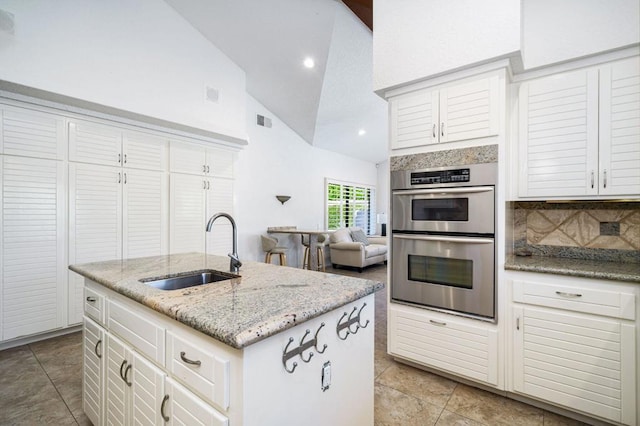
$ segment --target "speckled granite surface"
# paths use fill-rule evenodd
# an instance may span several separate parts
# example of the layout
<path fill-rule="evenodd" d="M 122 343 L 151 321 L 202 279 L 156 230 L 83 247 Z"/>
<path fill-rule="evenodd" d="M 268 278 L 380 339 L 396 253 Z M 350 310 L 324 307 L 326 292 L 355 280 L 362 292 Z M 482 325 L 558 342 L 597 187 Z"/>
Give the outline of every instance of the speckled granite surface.
<path fill-rule="evenodd" d="M 498 145 L 488 145 L 458 149 L 446 150 L 424 153 L 391 157 L 390 160 L 390 171 L 405 170 L 414 170 L 427 168 L 489 163 L 494 163 L 498 161 Z"/>
<path fill-rule="evenodd" d="M 545 273 L 591 278 L 633 282 L 640 283 L 640 265 L 636 263 L 630 263 L 612 262 L 592 260 L 548 257 L 542 256 L 531 256 L 527 257 L 515 256 L 507 256 L 505 263 L 505 269 L 510 270 Z"/>
<path fill-rule="evenodd" d="M 255 262 L 244 262 L 240 272 L 241 278 L 178 290 L 168 291 L 156 289 L 138 281 L 143 278 L 164 276 L 203 269 L 211 269 L 228 272 L 229 261 L 227 257 L 206 255 L 199 253 L 184 254 L 82 264 L 68 266 L 74 271 L 136 301 L 235 348 L 240 349 L 384 288 L 384 284 L 380 282 Z"/>

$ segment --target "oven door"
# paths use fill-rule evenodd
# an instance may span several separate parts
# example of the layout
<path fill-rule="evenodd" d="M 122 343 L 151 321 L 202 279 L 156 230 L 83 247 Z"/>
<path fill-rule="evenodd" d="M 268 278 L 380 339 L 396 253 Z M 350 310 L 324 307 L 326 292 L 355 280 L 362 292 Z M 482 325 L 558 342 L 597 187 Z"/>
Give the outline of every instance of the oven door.
<path fill-rule="evenodd" d="M 436 188 L 426 189 L 396 190 L 392 193 L 393 230 L 467 233 L 488 234 L 494 234 L 494 186 L 478 186 L 476 187 Z"/>
<path fill-rule="evenodd" d="M 393 300 L 432 307 L 467 314 L 491 318 L 495 318 L 494 309 L 495 296 L 494 291 L 494 239 L 490 238 L 401 234 L 394 233 L 392 239 L 392 280 L 391 296 Z"/>

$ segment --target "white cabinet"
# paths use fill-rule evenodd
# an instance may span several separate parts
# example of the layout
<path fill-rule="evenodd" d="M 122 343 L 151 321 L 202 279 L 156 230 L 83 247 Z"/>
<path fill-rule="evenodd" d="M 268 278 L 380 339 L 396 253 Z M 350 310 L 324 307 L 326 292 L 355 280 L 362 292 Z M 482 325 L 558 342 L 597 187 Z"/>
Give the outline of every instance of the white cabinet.
<path fill-rule="evenodd" d="M 500 386 L 498 346 L 498 330 L 494 324 L 485 324 L 481 322 L 402 305 L 390 304 L 388 310 L 389 319 L 388 324 L 389 353 L 412 362 L 431 367 L 496 387 Z"/>
<path fill-rule="evenodd" d="M 85 413 L 94 426 L 98 426 L 102 425 L 104 396 L 103 391 L 104 387 L 105 361 L 104 351 L 105 347 L 105 332 L 103 328 L 90 319 L 85 317 L 84 321 L 83 338 L 83 409 Z"/>
<path fill-rule="evenodd" d="M 164 413 L 169 420 L 167 425 L 186 425 L 203 426 L 207 425 L 214 426 L 227 426 L 229 423 L 228 419 L 212 407 L 205 403 L 174 380 L 167 378 L 166 383 L 166 400 Z"/>
<path fill-rule="evenodd" d="M 60 116 L 23 108 L 1 105 L 0 114 L 0 154 L 40 158 L 44 159 L 61 160 L 65 159 L 65 146 L 64 118 Z"/>
<path fill-rule="evenodd" d="M 638 57 L 597 67 L 564 73 L 526 82 L 521 85 L 519 95 L 520 114 L 519 125 L 519 197 L 607 196 L 612 195 L 637 196 L 640 192 L 640 61 Z"/>
<path fill-rule="evenodd" d="M 389 98 L 391 149 L 397 149 L 492 136 L 498 134 L 500 123 L 500 80 L 498 76 L 492 76 L 436 89 L 421 89 Z"/>
<path fill-rule="evenodd" d="M 65 300 L 66 271 L 65 250 L 66 233 L 65 168 L 61 161 L 4 155 L 0 159 L 0 189 L 2 193 L 0 200 L 0 264 L 1 277 L 0 288 L 1 340 L 7 340 L 60 328 L 66 325 Z"/>
<path fill-rule="evenodd" d="M 234 157 L 233 152 L 208 147 L 201 145 L 175 141 L 171 141 L 170 148 L 170 164 L 169 168 L 171 173 L 183 173 L 204 176 L 233 177 L 233 163 Z"/>
<path fill-rule="evenodd" d="M 512 391 L 592 416 L 629 425 L 636 424 L 637 371 L 636 350 L 637 339 L 636 316 L 636 289 L 596 280 L 585 280 L 521 273 L 512 273 L 510 281 L 513 295 L 511 333 Z"/>

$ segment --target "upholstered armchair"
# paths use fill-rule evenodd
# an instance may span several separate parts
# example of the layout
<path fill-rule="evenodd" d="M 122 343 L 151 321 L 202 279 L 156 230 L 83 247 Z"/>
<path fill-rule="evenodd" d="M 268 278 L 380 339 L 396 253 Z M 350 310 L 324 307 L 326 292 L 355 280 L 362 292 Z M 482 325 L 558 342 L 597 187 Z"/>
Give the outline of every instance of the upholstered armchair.
<path fill-rule="evenodd" d="M 370 265 L 387 261 L 387 237 L 367 237 L 364 233 L 361 228 L 341 228 L 332 233 L 330 237 L 330 257 L 334 268 L 341 265 L 346 266 L 357 267 L 361 273 L 363 268 Z"/>

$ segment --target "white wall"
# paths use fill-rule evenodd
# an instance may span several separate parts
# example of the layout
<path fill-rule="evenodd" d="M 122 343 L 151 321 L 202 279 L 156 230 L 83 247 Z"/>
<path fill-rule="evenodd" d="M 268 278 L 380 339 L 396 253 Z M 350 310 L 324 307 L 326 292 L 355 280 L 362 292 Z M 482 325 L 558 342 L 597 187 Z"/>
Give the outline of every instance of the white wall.
<path fill-rule="evenodd" d="M 377 199 L 377 204 L 376 208 L 378 213 L 385 213 L 387 216 L 387 236 L 391 227 L 389 220 L 390 216 L 390 160 L 385 161 L 377 164 L 377 189 L 376 193 Z M 378 223 L 377 228 L 378 235 L 381 231 L 381 227 Z"/>
<path fill-rule="evenodd" d="M 460 0 L 456 1 L 446 0 L 376 0 L 374 10 L 375 30 L 373 36 L 374 91 L 381 90 L 493 58 L 506 55 L 520 50 L 520 0 Z"/>
<path fill-rule="evenodd" d="M 251 96 L 247 96 L 247 129 L 250 145 L 239 152 L 236 170 L 236 214 L 239 231 L 238 242 L 241 259 L 264 261 L 264 255 L 260 243 L 260 235 L 266 233 L 268 227 L 294 225 L 301 229 L 323 229 L 325 219 L 325 177 L 375 186 L 377 181 L 377 170 L 375 164 L 359 160 L 329 151 L 313 147 L 304 142 L 300 137 Z M 301 265 L 302 255 L 298 236 L 277 235 L 284 245 L 289 246 L 289 265 Z M 273 128 L 267 128 L 256 125 L 256 113 L 272 118 Z M 290 195 L 291 199 L 283 205 L 275 199 L 275 195 Z"/>
<path fill-rule="evenodd" d="M 0 0 L 0 9 L 13 13 L 15 20 L 14 34 L 0 31 L 0 80 L 11 82 L 124 110 L 239 138 L 245 138 L 245 73 L 189 25 L 162 0 L 28 0 Z M 205 101 L 205 85 L 220 89 L 218 104 Z"/>
<path fill-rule="evenodd" d="M 522 56 L 525 69 L 534 68 L 629 45 L 640 42 L 640 0 L 523 0 L 522 5 L 522 33 L 523 47 Z"/>

